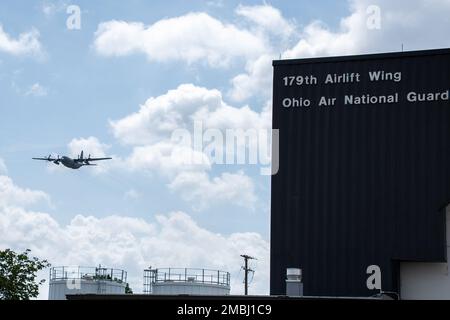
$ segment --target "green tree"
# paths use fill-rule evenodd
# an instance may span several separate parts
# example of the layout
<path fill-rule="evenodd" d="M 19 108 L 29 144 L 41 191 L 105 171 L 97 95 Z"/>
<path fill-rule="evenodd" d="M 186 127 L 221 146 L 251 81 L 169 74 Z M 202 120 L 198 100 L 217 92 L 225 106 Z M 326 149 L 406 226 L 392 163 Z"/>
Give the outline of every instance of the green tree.
<path fill-rule="evenodd" d="M 128 283 L 126 283 L 125 292 L 125 294 L 133 294 L 133 291 L 130 287 Z"/>
<path fill-rule="evenodd" d="M 39 285 L 43 284 L 45 280 L 36 281 L 37 273 L 38 271 L 50 266 L 47 260 L 41 260 L 35 257 L 29 257 L 31 250 L 28 249 L 22 253 L 17 253 L 9 249 L 2 251 L 0 249 L 0 300 L 28 300 L 37 297 L 39 292 Z"/>

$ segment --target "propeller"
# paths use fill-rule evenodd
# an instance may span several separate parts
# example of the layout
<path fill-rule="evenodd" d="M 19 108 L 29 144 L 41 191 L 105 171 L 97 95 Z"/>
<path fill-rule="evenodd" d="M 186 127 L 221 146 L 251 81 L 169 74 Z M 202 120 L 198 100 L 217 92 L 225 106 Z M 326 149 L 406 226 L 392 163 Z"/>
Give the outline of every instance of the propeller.
<path fill-rule="evenodd" d="M 58 157 L 55 161 L 53 161 L 54 164 L 59 165 L 60 165 L 60 161 L 61 161 L 59 154 Z"/>

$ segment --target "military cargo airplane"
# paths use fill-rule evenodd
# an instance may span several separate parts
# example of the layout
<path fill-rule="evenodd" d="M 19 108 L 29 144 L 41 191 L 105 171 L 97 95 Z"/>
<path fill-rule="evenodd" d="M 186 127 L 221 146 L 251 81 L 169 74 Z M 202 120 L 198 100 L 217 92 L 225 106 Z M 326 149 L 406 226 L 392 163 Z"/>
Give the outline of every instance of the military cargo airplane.
<path fill-rule="evenodd" d="M 90 162 L 107 160 L 111 160 L 113 159 L 109 157 L 107 158 L 91 158 L 90 154 L 88 158 L 84 158 L 84 153 L 82 150 L 81 153 L 78 157 L 74 159 L 66 156 L 54 158 L 52 158 L 50 154 L 47 158 L 31 158 L 34 160 L 39 160 L 52 162 L 57 165 L 61 163 L 66 167 L 72 169 L 78 169 L 84 166 L 95 166 L 98 164 L 93 164 Z"/>

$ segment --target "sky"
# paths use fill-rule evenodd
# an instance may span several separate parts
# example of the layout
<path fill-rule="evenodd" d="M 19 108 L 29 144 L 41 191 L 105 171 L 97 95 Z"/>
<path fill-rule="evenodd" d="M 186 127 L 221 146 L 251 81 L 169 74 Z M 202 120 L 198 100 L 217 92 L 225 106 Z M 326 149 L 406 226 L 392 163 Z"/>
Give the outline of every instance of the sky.
<path fill-rule="evenodd" d="M 19 0 L 0 2 L 0 249 L 32 250 L 33 254 L 49 260 L 54 266 L 67 265 L 94 266 L 98 264 L 128 270 L 130 283 L 135 292 L 141 292 L 143 270 L 147 267 L 188 267 L 221 269 L 232 273 L 232 293 L 241 294 L 243 290 L 240 254 L 249 254 L 258 258 L 252 265 L 256 272 L 250 287 L 250 294 L 265 294 L 269 293 L 270 176 L 261 174 L 264 163 L 218 163 L 212 154 L 175 141 L 172 136 L 177 129 L 193 134 L 195 125 L 200 123 L 203 129 L 225 133 L 229 129 L 253 129 L 259 132 L 271 132 L 272 59 L 283 59 L 399 51 L 448 47 L 450 0 L 389 1 L 385 0 L 315 1 L 224 1 L 217 0 L 175 1 L 83 1 Z M 82 151 L 93 156 L 113 156 L 113 161 L 75 171 L 30 159 L 47 155 L 76 156 Z M 200 163 L 188 163 L 194 154 L 204 160 Z M 39 297 L 45 300 L 48 288 L 44 284 Z"/>

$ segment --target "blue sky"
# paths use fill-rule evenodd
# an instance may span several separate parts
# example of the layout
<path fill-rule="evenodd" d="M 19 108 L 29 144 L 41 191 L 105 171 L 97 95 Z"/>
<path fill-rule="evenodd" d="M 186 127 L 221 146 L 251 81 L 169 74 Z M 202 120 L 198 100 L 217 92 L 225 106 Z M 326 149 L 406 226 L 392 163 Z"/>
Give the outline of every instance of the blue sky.
<path fill-rule="evenodd" d="M 20 208 L 25 220 L 36 221 L 16 232 L 30 230 L 46 221 L 55 228 L 52 233 L 71 232 L 78 222 L 75 217 L 82 217 L 92 225 L 111 223 L 111 216 L 133 218 L 134 223 L 157 228 L 163 238 L 167 227 L 173 233 L 189 230 L 207 234 L 218 243 L 225 239 L 236 244 L 227 261 L 213 261 L 204 256 L 187 259 L 186 265 L 232 269 L 239 266 L 239 251 L 261 255 L 261 276 L 255 290 L 266 293 L 270 218 L 270 177 L 259 175 L 259 165 L 213 165 L 208 169 L 193 170 L 174 167 L 166 168 L 165 158 L 147 156 L 169 141 L 163 129 L 157 129 L 171 119 L 168 114 L 149 115 L 167 102 L 176 120 L 183 117 L 185 128 L 191 128 L 190 119 L 206 104 L 209 109 L 207 121 L 214 120 L 222 130 L 242 122 L 244 129 L 270 126 L 271 59 L 365 53 L 399 50 L 401 42 L 409 49 L 425 49 L 449 46 L 442 34 L 448 27 L 449 1 L 441 0 L 431 4 L 423 0 L 401 1 L 392 4 L 388 1 L 180 1 L 30 1 L 0 2 L 0 158 L 6 167 L 0 174 L 9 179 L 0 193 L 0 204 L 9 209 Z M 104 257 L 91 248 L 79 247 L 86 255 L 75 251 L 73 256 L 61 253 L 51 257 L 54 264 L 100 263 L 115 264 L 138 272 L 147 261 L 156 261 L 167 265 L 179 261 L 183 255 L 142 256 L 133 266 L 125 262 L 125 256 Z M 53 154 L 63 155 L 78 152 L 83 148 L 116 157 L 113 164 L 100 164 L 104 169 L 61 170 L 45 163 L 33 162 L 31 157 Z M 81 10 L 81 30 L 69 30 L 66 26 L 68 4 L 78 5 Z M 371 30 L 366 26 L 367 8 L 374 4 L 380 7 L 382 20 L 381 29 Z M 22 249 L 27 243 L 4 235 L 0 245 Z M 48 242 L 35 243 L 34 250 L 45 256 Z M 208 30 L 213 28 L 230 43 L 219 42 Z M 140 239 L 141 231 L 130 227 L 126 234 Z M 0 219 L 12 219 L 5 208 Z M 21 34 L 28 34 L 28 42 L 19 42 Z M 152 138 L 137 142 L 141 134 Z M 190 85 L 185 93 L 179 86 L 184 84 Z M 178 108 L 193 108 L 191 114 Z M 196 249 L 199 244 L 194 240 L 190 247 Z M 87 227 L 81 232 L 96 233 Z M 220 103 L 219 111 L 212 105 Z M 192 92 L 196 98 L 186 97 Z M 105 241 L 115 238 L 110 234 Z M 169 249 L 172 242 L 166 238 Z M 160 39 L 173 39 L 167 43 Z"/>
<path fill-rule="evenodd" d="M 165 212 L 190 208 L 175 195 L 166 190 L 164 181 L 156 178 L 142 178 L 140 174 L 128 175 L 113 171 L 106 177 L 92 177 L 86 171 L 50 174 L 42 164 L 29 161 L 30 156 L 41 156 L 50 153 L 67 154 L 67 144 L 74 138 L 95 136 L 103 143 L 111 145 L 110 153 L 124 156 L 129 150 L 116 142 L 108 125 L 108 119 L 119 119 L 134 111 L 150 97 L 160 95 L 183 83 L 191 83 L 213 89 L 227 90 L 229 79 L 243 69 L 245 61 L 237 61 L 228 69 L 213 69 L 200 65 L 188 66 L 180 62 L 149 63 L 144 55 L 139 54 L 121 59 L 99 57 L 93 49 L 92 42 L 99 23 L 110 20 L 141 21 L 146 24 L 151 24 L 163 18 L 179 16 L 191 12 L 206 12 L 220 20 L 240 23 L 234 12 L 240 1 L 227 1 L 221 6 L 216 6 L 204 1 L 185 1 L 159 2 L 133 1 L 125 3 L 121 1 L 77 1 L 82 11 L 82 30 L 67 30 L 66 21 L 69 16 L 63 9 L 65 2 L 37 1 L 19 1 L 2 5 L 0 20 L 6 32 L 13 37 L 34 27 L 39 30 L 45 58 L 31 58 L 2 55 L 0 84 L 2 88 L 0 129 L 3 136 L 0 147 L 0 153 L 7 164 L 9 173 L 19 185 L 41 190 L 50 194 L 56 205 L 52 213 L 62 222 L 67 222 L 75 215 L 80 213 L 98 216 L 103 216 L 115 213 L 151 218 L 153 212 Z M 233 208 L 231 217 L 229 205 L 218 207 L 198 215 L 198 220 L 207 227 L 220 232 L 229 232 L 254 230 L 260 232 L 268 239 L 268 228 L 269 178 L 257 178 L 261 184 L 257 188 L 260 194 L 258 206 L 252 211 Z M 306 24 L 315 18 L 337 22 L 335 11 L 345 13 L 348 9 L 344 6 L 337 6 L 335 1 L 325 1 L 319 6 L 313 6 L 307 1 L 280 5 L 284 2 L 271 3 L 287 13 L 285 17 Z M 26 92 L 34 83 L 39 83 L 48 93 L 43 97 L 27 96 Z M 134 189 L 143 195 L 140 199 L 133 201 L 126 200 L 122 195 L 130 189 Z M 255 110 L 262 109 L 262 102 L 255 98 L 236 105 L 250 104 Z M 44 8 L 53 4 L 56 8 L 49 14 L 45 14 Z M 261 4 L 261 1 L 250 1 L 244 5 Z M 322 10 L 331 6 L 334 10 Z"/>

